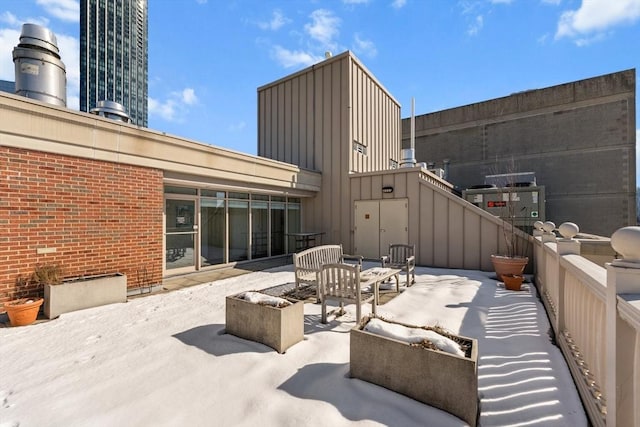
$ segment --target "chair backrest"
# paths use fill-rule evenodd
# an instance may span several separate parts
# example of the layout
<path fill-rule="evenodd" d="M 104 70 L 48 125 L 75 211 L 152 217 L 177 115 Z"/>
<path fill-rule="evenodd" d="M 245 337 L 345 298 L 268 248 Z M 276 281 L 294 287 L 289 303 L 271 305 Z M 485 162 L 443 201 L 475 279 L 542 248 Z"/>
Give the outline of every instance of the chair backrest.
<path fill-rule="evenodd" d="M 299 267 L 313 269 L 320 269 L 321 266 L 325 264 L 337 263 L 341 262 L 342 256 L 342 245 L 321 245 L 293 254 L 294 266 Z"/>
<path fill-rule="evenodd" d="M 331 297 L 335 297 L 349 299 L 355 299 L 359 297 L 360 291 L 360 266 L 357 264 L 353 265 L 349 264 L 336 263 L 323 265 L 320 274 L 320 284 L 322 295 Z"/>
<path fill-rule="evenodd" d="M 407 261 L 405 260 L 415 254 L 415 245 L 399 244 L 390 244 L 389 249 L 389 257 L 391 263 L 402 263 Z"/>

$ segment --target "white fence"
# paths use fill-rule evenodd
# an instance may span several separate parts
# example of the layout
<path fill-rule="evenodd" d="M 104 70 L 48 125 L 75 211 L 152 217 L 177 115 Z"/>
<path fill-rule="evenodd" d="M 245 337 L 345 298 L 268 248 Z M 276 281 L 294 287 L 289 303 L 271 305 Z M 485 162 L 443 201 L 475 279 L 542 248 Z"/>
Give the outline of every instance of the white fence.
<path fill-rule="evenodd" d="M 575 238 L 579 228 L 573 223 L 565 223 L 558 227 L 561 238 L 556 237 L 553 223 L 544 223 L 538 223 L 534 232 L 535 252 L 535 282 L 547 311 L 555 334 L 555 338 L 566 359 L 591 422 L 595 426 L 640 426 L 640 227 L 626 227 L 614 232 L 610 241 L 617 257 L 601 266 L 581 255 L 582 240 Z"/>

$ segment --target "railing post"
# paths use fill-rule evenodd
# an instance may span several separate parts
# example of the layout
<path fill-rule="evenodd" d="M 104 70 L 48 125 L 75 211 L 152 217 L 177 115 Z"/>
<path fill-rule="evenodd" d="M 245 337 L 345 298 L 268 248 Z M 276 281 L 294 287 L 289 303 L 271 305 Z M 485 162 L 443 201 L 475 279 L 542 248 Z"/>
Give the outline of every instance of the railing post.
<path fill-rule="evenodd" d="M 550 221 L 546 221 L 543 225 L 542 243 L 545 243 L 550 242 L 555 243 L 556 241 L 556 236 L 554 232 L 553 231 L 555 228 L 555 223 L 554 223 Z"/>
<path fill-rule="evenodd" d="M 558 268 L 558 275 L 557 279 L 558 287 L 558 298 L 556 310 L 556 333 L 561 333 L 565 328 L 565 283 L 566 271 L 560 262 L 560 258 L 565 255 L 580 255 L 580 242 L 572 238 L 578 234 L 579 228 L 575 223 L 565 222 L 559 226 L 558 230 L 562 238 L 557 240 Z"/>
<path fill-rule="evenodd" d="M 633 361 L 625 360 L 622 355 L 629 354 L 623 350 L 634 343 L 629 342 L 629 334 L 625 334 L 624 321 L 618 316 L 617 303 L 619 294 L 640 294 L 640 226 L 619 228 L 611 237 L 611 246 L 622 257 L 606 264 L 607 274 L 606 328 L 606 343 L 606 390 L 607 408 L 606 423 L 611 426 L 634 426 L 635 410 L 634 406 L 640 404 L 634 401 Z"/>

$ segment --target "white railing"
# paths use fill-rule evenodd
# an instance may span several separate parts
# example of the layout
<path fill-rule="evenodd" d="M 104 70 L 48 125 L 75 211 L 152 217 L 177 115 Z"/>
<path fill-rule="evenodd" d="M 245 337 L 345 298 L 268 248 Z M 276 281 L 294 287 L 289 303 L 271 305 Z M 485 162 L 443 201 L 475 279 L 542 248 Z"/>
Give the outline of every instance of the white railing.
<path fill-rule="evenodd" d="M 535 282 L 550 319 L 556 340 L 566 359 L 592 424 L 596 426 L 640 426 L 640 227 L 625 227 L 615 232 L 611 238 L 611 245 L 618 257 L 601 266 L 580 255 L 581 241 L 575 238 L 579 229 L 574 223 L 564 223 L 557 229 L 562 237 L 556 238 L 554 224 L 537 222 L 535 233 Z"/>

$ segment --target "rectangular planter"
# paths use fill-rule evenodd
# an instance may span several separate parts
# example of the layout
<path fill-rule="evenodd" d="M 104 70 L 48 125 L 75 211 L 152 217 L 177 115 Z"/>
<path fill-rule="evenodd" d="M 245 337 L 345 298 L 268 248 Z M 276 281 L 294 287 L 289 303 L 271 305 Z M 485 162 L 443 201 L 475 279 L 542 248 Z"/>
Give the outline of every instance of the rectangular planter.
<path fill-rule="evenodd" d="M 456 336 L 460 341 L 471 344 L 470 357 L 462 357 L 448 353 L 424 348 L 368 332 L 363 330 L 368 320 L 350 330 L 350 376 L 384 387 L 453 414 L 472 426 L 476 426 L 478 416 L 477 339 Z"/>
<path fill-rule="evenodd" d="M 226 333 L 264 344 L 274 349 L 279 353 L 283 353 L 290 347 L 304 339 L 304 301 L 300 301 L 288 299 L 292 304 L 283 308 L 279 308 L 267 305 L 256 304 L 234 296 L 226 296 Z"/>
<path fill-rule="evenodd" d="M 107 275 L 89 276 L 80 278 L 64 280 L 62 284 L 56 285 L 44 285 L 44 313 L 46 317 L 50 319 L 55 318 L 64 313 L 114 303 L 122 303 L 127 301 L 127 278 L 125 274 L 116 273 Z"/>

